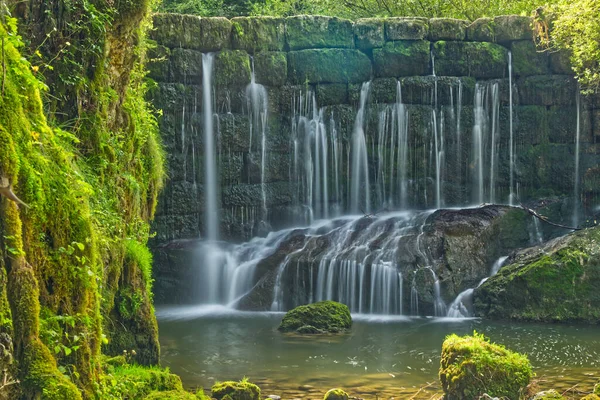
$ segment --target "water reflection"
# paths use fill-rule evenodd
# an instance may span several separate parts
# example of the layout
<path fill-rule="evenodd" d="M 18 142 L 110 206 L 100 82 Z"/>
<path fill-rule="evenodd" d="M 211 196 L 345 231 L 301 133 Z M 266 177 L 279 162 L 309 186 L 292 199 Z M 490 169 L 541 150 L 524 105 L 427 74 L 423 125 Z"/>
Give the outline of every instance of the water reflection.
<path fill-rule="evenodd" d="M 337 386 L 348 388 L 352 395 L 369 398 L 377 396 L 382 398 L 397 397 L 404 393 L 414 393 L 417 388 L 437 380 L 441 347 L 444 337 L 450 333 L 467 334 L 475 330 L 514 350 L 527 353 L 538 376 L 553 377 L 546 380 L 550 386 L 560 385 L 560 380 L 578 382 L 587 379 L 592 386 L 600 364 L 600 341 L 599 328 L 590 326 L 575 326 L 499 323 L 470 319 L 412 318 L 397 316 L 355 315 L 352 331 L 345 335 L 317 336 L 281 335 L 276 329 L 282 317 L 282 313 L 249 313 L 225 309 L 189 308 L 157 309 L 162 347 L 162 363 L 181 376 L 187 386 L 208 388 L 217 380 L 239 379 L 245 376 L 261 385 L 266 394 L 277 394 L 287 398 L 319 398 L 329 388 Z M 432 391 L 441 390 L 436 383 L 429 387 L 428 399 Z"/>

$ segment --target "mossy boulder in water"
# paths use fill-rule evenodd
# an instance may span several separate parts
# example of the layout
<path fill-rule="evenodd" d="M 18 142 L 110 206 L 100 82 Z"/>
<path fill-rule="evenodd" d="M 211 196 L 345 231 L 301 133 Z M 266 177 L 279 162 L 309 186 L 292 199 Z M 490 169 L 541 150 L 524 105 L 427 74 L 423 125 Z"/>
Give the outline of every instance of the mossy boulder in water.
<path fill-rule="evenodd" d="M 249 382 L 245 378 L 241 381 L 237 382 L 233 381 L 219 382 L 214 385 L 211 390 L 211 397 L 218 400 L 260 400 L 260 388 L 254 384 Z"/>
<path fill-rule="evenodd" d="M 503 346 L 491 343 L 483 336 L 476 333 L 472 336 L 460 337 L 454 334 L 448 336 L 443 343 L 439 375 L 445 395 L 445 400 L 474 399 L 485 394 L 495 397 L 514 399 L 519 399 L 522 389 L 528 385 L 532 376 L 532 368 L 526 356 L 507 350 Z"/>
<path fill-rule="evenodd" d="M 540 392 L 533 396 L 530 400 L 562 400 L 565 398 L 559 393 L 553 389 L 550 390 L 541 392 Z"/>
<path fill-rule="evenodd" d="M 198 400 L 198 397 L 189 392 L 182 390 L 174 390 L 172 391 L 164 391 L 166 392 L 155 391 L 149 394 L 144 400 Z"/>
<path fill-rule="evenodd" d="M 346 305 L 332 301 L 323 301 L 316 303 L 297 307 L 288 312 L 284 317 L 281 324 L 278 329 L 283 332 L 314 333 L 334 333 L 343 332 L 351 328 L 352 321 L 349 309 Z"/>
<path fill-rule="evenodd" d="M 324 400 L 348 400 L 348 395 L 344 390 L 337 388 L 329 390 L 326 394 L 325 393 Z"/>

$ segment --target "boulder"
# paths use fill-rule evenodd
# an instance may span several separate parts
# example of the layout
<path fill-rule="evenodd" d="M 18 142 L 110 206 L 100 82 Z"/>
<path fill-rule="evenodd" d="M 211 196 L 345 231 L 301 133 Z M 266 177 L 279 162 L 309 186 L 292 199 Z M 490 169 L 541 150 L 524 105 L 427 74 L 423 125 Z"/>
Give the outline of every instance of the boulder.
<path fill-rule="evenodd" d="M 409 17 L 403 17 L 399 18 L 391 18 L 385 19 L 385 31 L 386 41 L 409 40 L 422 40 L 426 39 L 429 31 L 429 20 L 425 18 Z"/>
<path fill-rule="evenodd" d="M 260 400 L 260 396 L 261 392 L 259 387 L 252 383 L 250 383 L 245 379 L 238 382 L 233 381 L 219 382 L 212 386 L 211 393 L 211 398 L 219 400 Z"/>
<path fill-rule="evenodd" d="M 522 389 L 528 385 L 533 374 L 531 366 L 526 356 L 509 350 L 500 345 L 492 343 L 482 335 L 474 333 L 474 335 L 461 337 L 454 334 L 447 337 L 442 346 L 441 362 L 439 375 L 446 400 L 475 399 L 485 394 L 489 396 L 519 400 Z"/>
<path fill-rule="evenodd" d="M 286 18 L 286 39 L 290 50 L 295 50 L 321 48 L 354 48 L 354 36 L 352 22 L 348 20 L 332 17 L 305 15 L 300 15 Z"/>
<path fill-rule="evenodd" d="M 152 392 L 143 399 L 145 400 L 198 400 L 198 397 L 189 392 L 182 390 L 173 390 L 171 391 L 156 391 Z"/>
<path fill-rule="evenodd" d="M 284 49 L 285 43 L 285 20 L 282 18 L 264 16 L 260 17 L 236 17 L 231 20 L 232 26 L 232 48 L 244 50 L 252 53 L 259 50 L 280 51 Z"/>
<path fill-rule="evenodd" d="M 332 389 L 327 392 L 324 397 L 324 400 L 348 400 L 349 396 L 348 395 L 344 390 L 337 388 L 336 389 Z"/>
<path fill-rule="evenodd" d="M 550 389 L 550 390 L 540 392 L 534 395 L 530 400 L 563 400 L 564 398 L 562 395 L 555 390 L 554 389 Z"/>
<path fill-rule="evenodd" d="M 293 332 L 309 334 L 318 333 L 337 333 L 344 332 L 350 329 L 352 324 L 352 320 L 349 309 L 346 305 L 332 301 L 323 301 L 315 303 L 297 307 L 287 312 L 278 328 L 282 332 Z"/>
<path fill-rule="evenodd" d="M 600 285 L 600 227 L 595 227 L 552 240 L 542 246 L 521 250 L 509 260 L 509 264 L 501 269 L 498 274 L 488 280 L 474 291 L 474 304 L 477 315 L 485 318 L 540 321 L 547 322 L 573 322 L 600 323 L 600 294 L 597 289 Z"/>
<path fill-rule="evenodd" d="M 420 75 L 428 75 L 430 70 L 430 42 L 421 40 L 415 41 L 402 40 L 402 41 L 387 42 L 383 48 L 373 50 L 374 66 L 374 72 L 376 77 L 394 77 Z"/>

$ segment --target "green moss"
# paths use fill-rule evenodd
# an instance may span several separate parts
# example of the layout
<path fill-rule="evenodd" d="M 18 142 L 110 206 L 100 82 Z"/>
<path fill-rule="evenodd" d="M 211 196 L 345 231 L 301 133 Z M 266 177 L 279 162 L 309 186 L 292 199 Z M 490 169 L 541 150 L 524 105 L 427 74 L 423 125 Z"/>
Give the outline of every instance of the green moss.
<path fill-rule="evenodd" d="M 599 383 L 597 384 L 596 384 L 594 388 L 594 392 L 593 393 L 600 396 L 600 383 Z"/>
<path fill-rule="evenodd" d="M 546 391 L 535 394 L 531 399 L 532 400 L 562 400 L 565 398 L 559 393 L 553 389 Z"/>
<path fill-rule="evenodd" d="M 259 400 L 261 391 L 259 387 L 249 382 L 245 378 L 244 380 L 237 382 L 233 381 L 219 382 L 212 386 L 211 393 L 211 397 L 220 400 Z"/>
<path fill-rule="evenodd" d="M 549 56 L 548 52 L 538 50 L 532 40 L 524 40 L 520 41 L 511 42 L 512 59 L 513 65 L 513 71 L 516 76 L 520 76 L 541 75 L 550 73 Z"/>
<path fill-rule="evenodd" d="M 469 24 L 467 21 L 449 18 L 433 18 L 429 20 L 429 39 L 433 41 L 442 40 L 464 40 L 466 36 L 466 31 Z"/>
<path fill-rule="evenodd" d="M 285 27 L 283 18 L 263 17 L 240 17 L 231 19 L 232 25 L 232 45 L 234 49 L 239 49 L 253 52 L 261 50 L 282 51 L 285 45 Z"/>
<path fill-rule="evenodd" d="M 251 73 L 250 59 L 247 52 L 240 50 L 226 50 L 218 53 L 214 61 L 215 65 L 214 69 L 215 73 L 214 81 L 217 86 L 225 87 L 238 86 L 244 86 L 250 83 Z"/>
<path fill-rule="evenodd" d="M 600 396 L 596 394 L 589 394 L 581 398 L 581 400 L 600 400 Z"/>
<path fill-rule="evenodd" d="M 254 65 L 257 82 L 271 86 L 280 86 L 286 83 L 287 77 L 287 57 L 285 52 L 260 52 L 254 56 Z"/>
<path fill-rule="evenodd" d="M 484 42 L 441 41 L 437 41 L 433 47 L 433 51 L 435 58 L 435 62 L 436 74 L 442 76 L 468 76 L 476 78 L 500 78 L 504 77 L 507 66 L 507 58 L 508 53 L 507 49 L 497 44 Z"/>
<path fill-rule="evenodd" d="M 414 41 L 402 40 L 386 43 L 383 48 L 373 50 L 374 73 L 378 77 L 391 77 L 428 75 L 430 68 L 430 42 L 421 40 Z"/>
<path fill-rule="evenodd" d="M 352 22 L 348 20 L 333 17 L 329 17 L 308 15 L 302 15 L 285 18 L 287 44 L 291 50 L 311 49 L 320 48 L 352 48 L 354 44 L 354 40 Z"/>
<path fill-rule="evenodd" d="M 346 305 L 332 301 L 324 301 L 297 307 L 287 313 L 284 317 L 278 329 L 283 332 L 289 332 L 298 331 L 306 333 L 328 333 L 343 332 L 351 328 L 352 321 L 349 309 Z"/>
<path fill-rule="evenodd" d="M 324 397 L 324 400 L 348 400 L 348 395 L 344 390 L 337 388 L 336 389 L 332 389 L 327 392 Z"/>
<path fill-rule="evenodd" d="M 288 75 L 290 82 L 294 84 L 317 83 L 335 83 L 362 82 L 368 80 L 371 75 L 371 63 L 368 57 L 363 53 L 357 50 L 343 49 L 312 49 L 308 50 L 294 51 L 288 53 Z"/>
<path fill-rule="evenodd" d="M 360 49 L 369 49 L 382 47 L 385 42 L 385 19 L 379 18 L 366 18 L 362 19 L 359 19 L 353 24 L 356 47 Z"/>
<path fill-rule="evenodd" d="M 179 392 L 183 391 L 181 380 L 177 375 L 171 374 L 168 370 L 155 367 L 145 367 L 134 365 L 126 365 L 124 366 L 115 368 L 101 377 L 97 393 L 97 397 L 101 399 L 112 399 L 133 400 L 142 399 L 156 391 L 165 392 L 172 391 Z"/>
<path fill-rule="evenodd" d="M 154 391 L 144 398 L 146 400 L 197 400 L 197 397 L 189 392 L 183 391 L 177 391 L 174 390 L 170 391 L 166 391 L 162 392 L 158 391 Z"/>
<path fill-rule="evenodd" d="M 528 385 L 533 373 L 529 362 L 526 356 L 510 351 L 499 345 L 491 343 L 482 335 L 474 334 L 475 335 L 460 337 L 454 334 L 447 337 L 443 344 L 439 375 L 446 398 L 451 399 L 458 399 L 477 398 L 485 394 L 494 397 L 501 397 L 514 400 L 518 400 L 523 389 Z"/>

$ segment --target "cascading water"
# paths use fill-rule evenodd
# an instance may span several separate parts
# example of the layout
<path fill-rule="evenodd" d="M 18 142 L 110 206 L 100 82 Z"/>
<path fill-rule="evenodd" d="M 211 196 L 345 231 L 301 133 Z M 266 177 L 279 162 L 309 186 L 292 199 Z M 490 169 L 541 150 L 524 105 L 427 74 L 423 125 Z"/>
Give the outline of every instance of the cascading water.
<path fill-rule="evenodd" d="M 510 50 L 508 53 L 509 83 L 509 151 L 509 205 L 513 205 L 515 200 L 514 180 L 515 160 L 515 154 L 513 126 L 513 96 L 512 73 L 512 53 Z"/>
<path fill-rule="evenodd" d="M 203 75 L 202 79 L 203 101 L 204 152 L 204 176 L 205 216 L 206 238 L 211 241 L 215 241 L 219 239 L 219 208 L 217 198 L 218 183 L 217 180 L 217 169 L 214 127 L 213 118 L 212 75 L 213 69 L 214 53 L 202 54 L 202 63 Z"/>
<path fill-rule="evenodd" d="M 365 123 L 366 109 L 370 88 L 370 82 L 365 82 L 362 86 L 360 97 L 360 107 L 357 113 L 352 138 L 352 169 L 351 192 L 351 212 L 356 213 L 362 212 L 369 213 L 371 207 L 368 158 L 365 134 Z"/>
<path fill-rule="evenodd" d="M 469 288 L 460 293 L 448 308 L 447 317 L 454 318 L 467 318 L 473 316 L 473 308 L 472 304 L 473 300 L 473 293 L 476 288 Z M 489 277 L 481 280 L 477 286 L 478 287 L 482 285 L 486 280 L 495 275 L 504 264 L 507 258 L 508 257 L 500 257 L 492 266 Z"/>
<path fill-rule="evenodd" d="M 579 89 L 577 91 L 576 99 L 577 117 L 576 124 L 575 147 L 575 166 L 574 187 L 574 191 L 573 195 L 574 199 L 573 216 L 572 221 L 573 227 L 578 227 L 579 223 L 580 189 L 579 190 L 580 182 L 580 171 L 579 173 L 580 165 L 580 113 L 581 115 L 580 106 L 581 98 Z"/>

